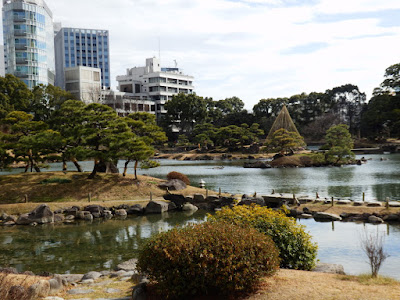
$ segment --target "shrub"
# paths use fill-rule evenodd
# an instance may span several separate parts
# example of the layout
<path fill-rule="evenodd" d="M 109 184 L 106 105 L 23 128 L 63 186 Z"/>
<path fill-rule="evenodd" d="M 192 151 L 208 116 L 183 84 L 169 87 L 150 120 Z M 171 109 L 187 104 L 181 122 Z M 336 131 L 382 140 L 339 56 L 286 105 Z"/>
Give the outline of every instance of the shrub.
<path fill-rule="evenodd" d="M 271 239 L 251 228 L 245 228 L 222 222 L 207 222 L 202 224 L 192 225 L 182 228 L 175 228 L 167 232 L 161 233 L 151 238 L 144 246 L 139 254 L 138 265 L 139 271 L 147 275 L 151 281 L 156 281 L 158 289 L 168 299 L 175 298 L 192 297 L 197 295 L 218 294 L 230 294 L 240 291 L 248 291 L 254 287 L 263 276 L 272 275 L 279 267 L 279 252 Z"/>
<path fill-rule="evenodd" d="M 190 181 L 188 177 L 185 175 L 181 173 L 173 171 L 167 174 L 167 179 L 170 180 L 174 179 L 178 179 L 182 181 L 188 185 L 190 185 Z"/>
<path fill-rule="evenodd" d="M 297 224 L 295 220 L 286 216 L 281 212 L 275 211 L 269 208 L 253 205 L 251 206 L 236 206 L 232 209 L 228 208 L 224 208 L 213 216 L 209 215 L 209 220 L 214 221 L 220 220 L 234 224 L 241 225 L 246 227 L 250 226 L 271 237 L 280 251 L 281 267 L 288 268 L 306 270 L 310 270 L 314 268 L 317 254 L 317 245 L 311 241 L 311 236 L 304 230 L 304 226 Z"/>
<path fill-rule="evenodd" d="M 53 177 L 55 178 L 50 178 L 42 180 L 40 183 L 41 184 L 46 184 L 57 183 L 61 184 L 70 183 L 72 182 L 72 180 L 63 178 Z"/>

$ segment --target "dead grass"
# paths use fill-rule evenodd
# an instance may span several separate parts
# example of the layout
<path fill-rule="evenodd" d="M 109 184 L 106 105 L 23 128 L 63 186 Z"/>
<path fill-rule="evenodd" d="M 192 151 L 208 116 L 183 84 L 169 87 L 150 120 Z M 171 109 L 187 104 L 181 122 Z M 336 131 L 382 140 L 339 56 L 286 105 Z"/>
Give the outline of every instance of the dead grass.
<path fill-rule="evenodd" d="M 382 215 L 395 214 L 400 212 L 400 208 L 396 208 L 392 207 L 388 209 L 384 207 L 370 207 L 364 206 L 342 205 L 337 205 L 331 206 L 331 204 L 311 203 L 307 203 L 305 204 L 301 204 L 297 209 L 302 211 L 305 206 L 312 211 L 324 212 L 329 213 L 340 215 L 342 213 L 350 213 L 357 214 L 370 213 L 368 214 L 376 213 Z"/>
<path fill-rule="evenodd" d="M 34 276 L 18 274 L 10 274 L 0 273 L 0 299 L 5 300 L 12 300 L 16 299 L 10 295 L 8 295 L 9 291 L 12 286 L 21 286 L 27 289 L 34 284 L 40 281 L 41 280 L 48 279 L 50 278 L 44 277 Z M 18 296 L 18 300 L 23 300 L 22 296 Z"/>
<path fill-rule="evenodd" d="M 340 276 L 333 274 L 327 274 L 321 273 L 282 269 L 274 277 L 266 279 L 259 290 L 253 295 L 245 299 L 250 300 L 279 300 L 283 299 L 300 300 L 306 299 L 311 300 L 390 300 L 400 299 L 400 283 L 393 280 L 388 284 L 376 281 L 365 284 L 361 282 L 358 276 Z"/>
<path fill-rule="evenodd" d="M 165 192 L 164 190 L 158 188 L 158 184 L 164 180 L 147 176 L 138 176 L 138 181 L 135 180 L 133 175 L 128 175 L 125 177 L 119 174 L 100 174 L 94 180 L 87 179 L 89 173 L 66 172 L 44 172 L 42 173 L 28 173 L 13 175 L 0 176 L 0 213 L 4 212 L 16 214 L 30 211 L 36 207 L 38 203 L 47 203 L 53 210 L 73 205 L 82 206 L 88 204 L 89 193 L 91 196 L 91 204 L 97 204 L 111 206 L 115 206 L 132 202 L 146 204 L 150 199 L 151 192 L 154 200 L 161 199 Z M 186 195 L 191 195 L 197 193 L 201 193 L 205 194 L 205 190 L 195 187 L 189 186 L 184 190 L 176 192 Z M 40 184 L 44 180 L 55 179 L 54 178 L 71 181 L 67 183 L 56 183 Z M 24 203 L 24 198 L 26 194 L 28 197 L 28 203 Z M 216 194 L 216 192 L 210 192 L 210 194 Z"/>

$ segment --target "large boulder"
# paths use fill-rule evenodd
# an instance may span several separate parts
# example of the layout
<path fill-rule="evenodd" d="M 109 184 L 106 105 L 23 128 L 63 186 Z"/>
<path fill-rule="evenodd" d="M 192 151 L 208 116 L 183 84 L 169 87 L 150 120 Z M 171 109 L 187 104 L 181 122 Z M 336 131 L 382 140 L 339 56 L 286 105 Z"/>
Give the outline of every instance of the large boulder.
<path fill-rule="evenodd" d="M 164 199 L 170 201 L 174 203 L 178 209 L 181 209 L 184 203 L 188 202 L 187 201 L 186 197 L 181 194 L 167 194 L 163 196 Z"/>
<path fill-rule="evenodd" d="M 205 202 L 205 198 L 203 194 L 194 194 L 193 197 L 193 203 L 200 203 Z"/>
<path fill-rule="evenodd" d="M 168 212 L 169 208 L 169 206 L 168 202 L 158 201 L 150 201 L 145 208 L 145 213 L 148 214 L 160 214 L 166 212 Z"/>
<path fill-rule="evenodd" d="M 194 205 L 190 203 L 185 203 L 182 208 L 183 211 L 192 211 L 194 212 L 198 210 L 198 208 Z"/>
<path fill-rule="evenodd" d="M 27 294 L 31 296 L 32 299 L 34 299 L 42 297 L 46 297 L 49 295 L 50 291 L 50 282 L 47 280 L 40 280 L 40 281 L 36 283 L 29 287 Z"/>
<path fill-rule="evenodd" d="M 384 223 L 383 219 L 382 219 L 379 217 L 372 215 L 368 217 L 368 222 L 370 223 L 377 224 Z"/>
<path fill-rule="evenodd" d="M 37 207 L 32 211 L 28 214 L 24 214 L 20 216 L 16 222 L 19 225 L 27 225 L 33 223 L 43 224 L 48 223 L 53 223 L 54 221 L 54 214 L 46 204 L 42 204 Z"/>
<path fill-rule="evenodd" d="M 238 204 L 239 205 L 250 205 L 254 204 L 262 206 L 265 206 L 266 204 L 264 198 L 260 197 L 253 197 L 255 198 L 250 197 L 249 198 L 245 198 L 241 200 Z"/>
<path fill-rule="evenodd" d="M 137 261 L 139 260 L 135 259 L 130 259 L 130 260 L 123 262 L 117 265 L 116 270 L 117 271 L 123 270 L 124 271 L 136 271 Z"/>
<path fill-rule="evenodd" d="M 125 209 L 117 209 L 119 210 L 115 210 L 114 214 L 116 215 L 114 216 L 121 217 L 126 217 L 127 215 L 127 213 Z"/>
<path fill-rule="evenodd" d="M 88 211 L 95 216 L 102 216 L 105 209 L 105 208 L 99 205 L 89 205 L 83 208 L 84 211 Z"/>
<path fill-rule="evenodd" d="M 186 189 L 187 186 L 186 183 L 181 180 L 177 179 L 173 179 L 166 182 L 159 184 L 159 186 L 158 187 L 165 190 L 171 190 L 169 191 L 177 190 L 181 190 Z"/>
<path fill-rule="evenodd" d="M 313 216 L 316 221 L 341 221 L 342 219 L 341 217 L 335 214 L 326 213 L 322 212 L 316 212 Z"/>

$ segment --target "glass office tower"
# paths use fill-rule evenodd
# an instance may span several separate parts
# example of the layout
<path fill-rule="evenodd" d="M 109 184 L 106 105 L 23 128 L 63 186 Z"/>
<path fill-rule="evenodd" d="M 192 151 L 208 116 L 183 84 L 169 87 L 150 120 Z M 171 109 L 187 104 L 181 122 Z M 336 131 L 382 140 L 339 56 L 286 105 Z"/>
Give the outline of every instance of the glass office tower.
<path fill-rule="evenodd" d="M 55 84 L 54 34 L 52 13 L 43 0 L 3 0 L 3 26 L 4 48 L 5 73 L 12 74 L 24 81 L 30 89 L 39 84 Z"/>
<path fill-rule="evenodd" d="M 65 76 L 64 72 L 65 68 L 80 66 L 96 68 L 101 68 L 101 86 L 105 88 L 110 88 L 110 69 L 109 46 L 109 34 L 108 30 L 81 29 L 79 28 L 61 28 L 55 38 L 55 46 L 56 68 L 57 76 L 56 81 L 56 85 L 62 88 L 65 88 Z"/>

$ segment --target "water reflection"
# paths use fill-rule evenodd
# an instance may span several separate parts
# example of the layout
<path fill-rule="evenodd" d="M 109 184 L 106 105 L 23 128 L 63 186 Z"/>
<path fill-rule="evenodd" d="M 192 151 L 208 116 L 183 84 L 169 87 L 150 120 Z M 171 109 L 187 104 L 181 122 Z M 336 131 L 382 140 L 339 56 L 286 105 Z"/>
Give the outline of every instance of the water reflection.
<path fill-rule="evenodd" d="M 125 220 L 96 220 L 92 223 L 79 222 L 67 225 L 47 225 L 35 227 L 18 227 L 10 228 L 4 227 L 0 228 L 0 265 L 17 267 L 19 271 L 28 270 L 35 272 L 47 271 L 59 273 L 69 272 L 74 273 L 81 273 L 90 270 L 100 270 L 113 267 L 120 262 L 136 256 L 137 250 L 145 240 L 155 234 L 169 229 L 175 226 L 182 226 L 190 222 L 202 222 L 205 218 L 205 212 L 198 212 L 193 215 L 177 214 L 150 215 L 143 217 L 129 218 Z"/>

